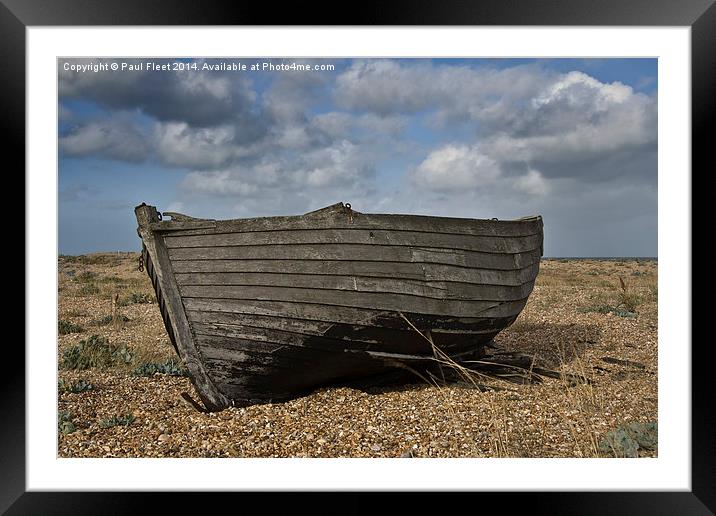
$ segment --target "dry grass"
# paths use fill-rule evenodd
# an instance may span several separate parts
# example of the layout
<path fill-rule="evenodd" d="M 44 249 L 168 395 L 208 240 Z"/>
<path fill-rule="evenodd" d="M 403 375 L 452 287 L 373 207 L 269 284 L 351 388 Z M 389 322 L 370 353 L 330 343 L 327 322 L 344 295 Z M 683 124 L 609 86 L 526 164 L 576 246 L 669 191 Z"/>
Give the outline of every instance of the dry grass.
<path fill-rule="evenodd" d="M 657 422 L 657 262 L 648 261 L 543 261 L 533 295 L 516 323 L 496 337 L 496 345 L 503 350 L 534 355 L 534 366 L 557 370 L 565 374 L 536 384 L 517 385 L 456 369 L 460 380 L 445 384 L 431 376 L 414 384 L 367 389 L 325 388 L 290 402 L 229 409 L 215 414 L 199 413 L 180 396 L 184 391 L 198 399 L 188 378 L 169 374 L 173 353 L 156 304 L 143 302 L 154 298 L 148 277 L 136 269 L 138 255 L 126 253 L 59 258 L 59 318 L 84 331 L 59 335 L 58 362 L 66 351 L 95 334 L 131 354 L 131 363 L 82 370 L 60 369 L 59 378 L 65 387 L 59 389 L 59 455 L 65 457 L 590 457 L 619 455 L 603 443 L 621 429 Z M 119 307 L 118 321 L 108 321 L 114 297 L 140 300 Z M 454 365 L 436 349 L 435 358 L 454 371 Z M 638 456 L 655 456 L 657 451 L 641 447 Z M 592 379 L 590 383 L 574 380 L 580 377 Z M 618 315 L 620 309 L 635 316 Z M 79 388 L 86 382 L 92 389 Z"/>

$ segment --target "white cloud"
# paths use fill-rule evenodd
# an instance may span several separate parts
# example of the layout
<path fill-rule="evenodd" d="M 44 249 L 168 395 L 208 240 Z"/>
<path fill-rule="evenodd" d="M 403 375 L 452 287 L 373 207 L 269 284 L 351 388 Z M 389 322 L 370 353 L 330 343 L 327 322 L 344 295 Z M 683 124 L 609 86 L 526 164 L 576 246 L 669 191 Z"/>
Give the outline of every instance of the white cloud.
<path fill-rule="evenodd" d="M 475 68 L 462 65 L 434 65 L 420 60 L 405 62 L 383 59 L 379 60 L 358 60 L 337 78 L 334 94 L 337 103 L 345 108 L 384 116 L 390 114 L 410 114 L 422 111 L 436 111 L 436 117 L 444 122 L 448 121 L 485 119 L 491 117 L 502 118 L 524 100 L 533 97 L 555 74 L 532 65 L 520 66 L 499 70 L 488 68 Z"/>
<path fill-rule="evenodd" d="M 370 157 L 362 155 L 360 147 L 344 139 L 339 143 L 331 147 L 314 151 L 307 156 L 302 172 L 305 176 L 306 185 L 310 187 L 347 186 L 365 180 L 367 175 L 371 173 L 372 165 Z"/>
<path fill-rule="evenodd" d="M 185 73 L 178 76 L 177 89 L 191 96 L 208 96 L 221 101 L 230 101 L 231 97 L 231 93 L 232 83 L 227 75 L 220 75 L 214 76 L 207 73 Z M 255 95 L 249 89 L 247 92 L 250 101 L 255 100 Z"/>
<path fill-rule="evenodd" d="M 206 172 L 192 172 L 187 175 L 181 185 L 184 190 L 193 194 L 200 194 L 224 196 L 239 196 L 250 195 L 257 191 L 257 186 L 248 180 L 246 176 L 251 174 L 246 170 L 236 168 L 229 170 Z"/>
<path fill-rule="evenodd" d="M 174 201 L 167 206 L 166 211 L 172 212 L 176 212 L 181 213 L 184 209 L 185 205 L 183 202 L 179 201 Z"/>
<path fill-rule="evenodd" d="M 476 147 L 458 144 L 451 144 L 442 147 L 430 153 L 422 163 L 412 172 L 411 176 L 414 183 L 420 186 L 440 191 L 476 188 L 492 183 L 501 175 L 498 163 L 479 151 Z"/>
<path fill-rule="evenodd" d="M 235 130 L 233 126 L 225 125 L 208 128 L 194 128 L 183 122 L 168 122 L 166 123 L 156 123 L 154 130 L 154 143 L 159 158 L 167 165 L 185 168 L 201 169 L 222 167 L 234 159 L 247 156 L 253 151 L 251 146 L 241 146 L 234 143 Z"/>
<path fill-rule="evenodd" d="M 479 68 L 381 60 L 377 61 L 357 61 L 337 79 L 335 93 L 337 102 L 345 107 L 376 116 L 423 112 L 430 115 L 434 129 L 451 128 L 466 124 L 475 131 L 477 138 L 468 144 L 473 144 L 479 139 L 481 153 L 500 163 L 541 161 L 547 163 L 582 161 L 626 149 L 653 145 L 656 141 L 656 97 L 636 92 L 630 87 L 619 82 L 604 83 L 582 72 L 557 73 L 534 65 L 520 66 L 500 70 Z M 547 177 L 551 172 L 550 166 L 542 166 L 541 173 Z M 575 166 L 573 173 L 578 176 L 584 170 Z"/>
<path fill-rule="evenodd" d="M 120 113 L 107 119 L 96 121 L 92 121 L 76 127 L 67 134 L 59 139 L 60 150 L 66 155 L 75 157 L 98 156 L 110 159 L 134 162 L 144 161 L 151 151 L 146 136 L 133 121 L 131 115 Z"/>
<path fill-rule="evenodd" d="M 538 109 L 543 106 L 555 103 L 565 103 L 569 106 L 573 106 L 581 108 L 588 106 L 595 111 L 607 111 L 611 106 L 627 101 L 633 94 L 632 88 L 616 81 L 610 84 L 604 84 L 582 72 L 573 71 L 566 74 L 550 85 L 538 96 L 532 99 L 533 106 Z"/>
<path fill-rule="evenodd" d="M 411 113 L 424 109 L 434 95 L 434 89 L 431 82 L 425 82 L 423 74 L 430 71 L 428 66 L 405 67 L 392 60 L 358 60 L 336 79 L 336 100 L 338 104 L 349 109 L 367 110 L 382 115 L 393 113 Z M 423 80 L 416 84 L 418 77 Z"/>
<path fill-rule="evenodd" d="M 246 196 L 251 195 L 269 195 L 274 189 L 294 193 L 308 189 L 328 189 L 335 188 L 348 189 L 357 188 L 366 183 L 373 173 L 373 164 L 370 156 L 362 154 L 359 147 L 344 139 L 330 147 L 317 149 L 297 156 L 290 160 L 282 157 L 269 155 L 253 165 L 236 165 L 226 169 L 215 171 L 197 171 L 189 173 L 182 184 L 182 189 L 195 195 Z"/>
<path fill-rule="evenodd" d="M 316 115 L 312 120 L 312 124 L 319 130 L 332 137 L 345 137 L 349 135 L 355 117 L 346 112 L 342 112 L 332 111 L 333 112 L 324 113 Z"/>
<path fill-rule="evenodd" d="M 548 184 L 540 172 L 530 168 L 525 175 L 518 177 L 515 183 L 515 188 L 526 193 L 531 195 L 542 196 L 548 192 Z"/>

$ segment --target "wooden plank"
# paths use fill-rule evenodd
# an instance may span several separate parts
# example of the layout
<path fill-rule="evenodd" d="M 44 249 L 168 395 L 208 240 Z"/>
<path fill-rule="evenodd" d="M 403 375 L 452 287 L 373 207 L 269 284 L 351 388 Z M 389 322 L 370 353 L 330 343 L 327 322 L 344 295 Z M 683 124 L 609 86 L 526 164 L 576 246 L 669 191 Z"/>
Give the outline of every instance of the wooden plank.
<path fill-rule="evenodd" d="M 187 316 L 193 328 L 197 324 L 209 324 L 233 326 L 243 326 L 276 329 L 311 335 L 322 335 L 333 336 L 344 333 L 344 326 L 354 335 L 364 335 L 374 331 L 392 338 L 401 338 L 405 331 L 414 331 L 399 315 L 369 310 L 355 309 L 361 315 L 350 316 L 340 309 L 330 315 L 344 316 L 346 320 L 340 321 L 337 316 L 332 321 L 299 318 L 280 315 L 271 315 L 241 312 L 242 307 L 233 302 L 230 307 L 233 311 L 217 311 L 187 310 Z M 436 332 L 486 333 L 496 328 L 504 328 L 514 321 L 510 318 L 455 318 L 434 316 L 430 317 L 405 314 L 418 329 Z M 375 314 L 367 318 L 366 313 Z M 252 310 L 252 306 L 243 310 Z"/>
<path fill-rule="evenodd" d="M 296 319 L 255 316 L 232 314 L 231 318 L 216 317 L 216 315 L 230 315 L 204 312 L 191 322 L 193 330 L 197 334 L 223 336 L 261 340 L 269 340 L 289 343 L 295 341 L 295 345 L 303 346 L 308 337 L 319 337 L 327 339 L 326 344 L 332 347 L 344 346 L 348 343 L 354 343 L 370 347 L 381 346 L 394 347 L 392 342 L 414 337 L 423 338 L 409 326 L 400 329 L 359 326 L 343 324 L 326 324 L 326 329 L 318 329 L 308 321 Z M 436 326 L 429 329 L 431 333 L 448 335 L 453 343 L 461 339 L 466 340 L 495 332 L 508 325 L 506 319 L 500 324 L 481 329 L 453 329 Z M 312 339 L 315 343 L 320 341 Z"/>
<path fill-rule="evenodd" d="M 318 386 L 335 382 L 343 378 L 354 378 L 358 375 L 368 376 L 390 369 L 366 356 L 354 353 L 352 357 L 336 355 L 330 362 L 330 367 L 306 367 L 294 368 L 290 373 L 283 371 L 277 375 L 275 369 L 268 365 L 242 364 L 243 375 L 236 375 L 236 368 L 232 366 L 230 361 L 223 359 L 206 359 L 207 363 L 215 382 L 221 386 L 222 391 L 229 393 L 237 406 L 242 406 L 294 398 L 306 394 Z"/>
<path fill-rule="evenodd" d="M 152 206 L 140 205 L 135 210 L 140 235 L 152 261 L 163 301 L 171 322 L 173 333 L 180 356 L 189 371 L 198 393 L 208 410 L 220 410 L 231 405 L 231 401 L 219 391 L 207 375 L 201 358 L 195 346 L 188 321 L 185 314 L 178 288 L 174 278 L 170 260 L 162 239 L 156 238 L 149 228 L 150 224 L 158 219 L 156 210 Z"/>
<path fill-rule="evenodd" d="M 507 253 L 518 253 L 538 248 L 542 241 L 542 234 L 516 237 L 459 235 L 434 233 L 357 229 L 319 229 L 309 229 L 255 232 L 247 233 L 242 232 L 192 236 L 166 236 L 165 241 L 168 248 L 185 248 L 241 246 L 314 244 L 352 244 L 404 246 L 453 249 L 484 252 Z"/>
<path fill-rule="evenodd" d="M 358 292 L 335 292 L 273 287 L 200 287 L 182 287 L 182 293 L 186 307 L 194 306 L 188 300 L 200 298 L 207 300 L 211 299 L 214 309 L 221 311 L 221 307 L 225 300 L 242 300 L 279 301 L 297 304 L 319 304 L 327 306 L 365 308 L 387 311 L 402 311 L 416 313 L 460 317 L 473 317 L 484 316 L 489 317 L 508 316 L 519 312 L 527 300 L 503 301 L 472 301 L 427 299 L 414 296 L 391 294 L 390 295 Z M 310 311 L 302 318 L 310 318 Z"/>
<path fill-rule="evenodd" d="M 234 369 L 234 376 L 240 376 L 261 373 L 269 380 L 268 389 L 273 381 L 280 382 L 283 376 L 295 374 L 299 369 L 314 368 L 319 368 L 326 358 L 339 356 L 339 361 L 346 352 L 341 349 L 298 348 L 286 345 L 259 342 L 248 339 L 238 339 L 197 334 L 196 338 L 203 357 L 207 360 L 224 361 L 226 365 Z"/>
<path fill-rule="evenodd" d="M 499 303 L 526 299 L 531 291 L 531 283 L 523 287 L 503 287 L 485 286 L 484 289 L 519 289 L 513 293 L 502 290 L 490 292 L 491 297 L 474 297 L 468 294 L 451 293 L 446 291 L 442 297 L 433 297 L 414 292 L 408 293 L 398 293 L 357 289 L 353 290 L 340 290 L 332 288 L 322 288 L 295 286 L 233 285 L 179 285 L 181 295 L 186 298 L 247 299 L 288 301 L 293 302 L 310 302 L 319 301 L 323 304 L 372 308 L 386 310 L 455 315 L 448 310 L 452 308 L 467 310 L 480 310 Z"/>
<path fill-rule="evenodd" d="M 278 370 L 287 368 L 292 365 L 288 363 L 281 364 L 270 352 L 256 352 L 256 343 L 244 347 L 244 349 L 224 346 L 222 347 L 216 345 L 216 341 L 221 340 L 217 337 L 203 336 L 197 336 L 197 340 L 202 354 L 205 358 L 215 360 L 223 360 L 239 368 L 250 364 L 264 366 L 270 366 L 275 374 L 280 374 Z M 236 339 L 230 342 L 237 345 L 241 343 L 240 339 Z M 281 346 L 272 346 L 276 349 L 281 349 Z M 307 360 L 301 362 L 311 361 Z"/>
<path fill-rule="evenodd" d="M 328 369 L 330 361 L 334 359 L 338 361 L 351 361 L 353 357 L 352 353 L 370 351 L 362 348 L 345 348 L 337 346 L 309 347 L 301 346 L 293 342 L 279 343 L 272 341 L 255 340 L 250 338 L 239 338 L 201 334 L 197 334 L 197 339 L 203 356 L 208 359 L 224 361 L 240 371 L 247 365 L 256 365 L 265 367 L 262 372 L 270 374 L 273 369 L 273 375 L 278 376 L 286 374 L 284 370 L 295 370 L 301 366 L 320 367 Z M 432 349 L 428 346 L 416 347 L 402 354 L 420 354 L 427 357 L 433 357 Z"/>
<path fill-rule="evenodd" d="M 149 228 L 154 232 L 182 231 L 187 230 L 215 230 L 217 224 L 213 221 L 205 221 L 201 220 L 197 221 L 185 221 L 181 220 L 179 221 L 168 221 L 154 222 L 149 224 Z"/>
<path fill-rule="evenodd" d="M 266 364 L 276 363 L 275 359 L 288 353 L 293 358 L 300 359 L 301 357 L 308 362 L 312 361 L 318 356 L 345 352 L 345 344 L 335 340 L 325 339 L 304 345 L 305 337 L 295 334 L 288 333 L 284 336 L 279 332 L 272 333 L 266 329 L 263 333 L 247 331 L 230 335 L 215 333 L 197 333 L 197 340 L 202 348 L 203 352 L 211 349 L 232 351 L 238 353 L 233 359 L 239 362 L 255 358 L 252 362 Z M 204 353 L 206 357 L 219 358 L 217 354 Z M 365 348 L 356 346 L 356 350 Z"/>
<path fill-rule="evenodd" d="M 182 234 L 195 235 L 219 233 L 295 230 L 300 229 L 315 229 L 319 227 L 329 229 L 358 229 L 412 231 L 484 236 L 523 236 L 541 233 L 542 223 L 541 217 L 528 218 L 515 220 L 492 220 L 423 216 L 419 215 L 389 214 L 366 214 L 353 211 L 352 218 L 345 212 L 334 212 L 311 217 L 300 216 L 269 217 L 226 220 L 205 220 L 206 223 L 215 224 L 214 228 L 191 230 L 182 230 Z M 172 231 L 177 227 L 173 221 L 159 222 L 151 227 L 156 231 Z"/>
<path fill-rule="evenodd" d="M 310 303 L 300 303 L 276 301 L 264 301 L 252 299 L 208 299 L 188 298 L 184 300 L 187 312 L 198 311 L 234 314 L 261 315 L 273 317 L 282 317 L 334 323 L 343 323 L 370 326 L 400 328 L 405 328 L 406 324 L 396 311 L 391 311 L 320 304 L 316 302 Z M 482 313 L 471 316 L 448 316 L 403 312 L 418 329 L 427 329 L 435 327 L 468 327 L 472 328 L 487 327 L 500 323 L 503 318 L 513 319 L 524 306 L 524 302 L 513 304 L 505 304 Z"/>
<path fill-rule="evenodd" d="M 426 279 L 423 269 L 429 272 L 434 265 L 425 265 L 414 263 L 394 263 L 388 268 L 383 262 L 330 260 L 275 260 L 271 259 L 259 260 L 177 260 L 173 262 L 173 268 L 176 273 L 234 272 L 241 273 L 262 272 L 266 273 L 348 275 L 354 275 L 374 277 L 394 277 L 408 279 Z M 465 269 L 451 268 L 457 271 Z M 506 271 L 508 275 L 514 271 Z"/>
<path fill-rule="evenodd" d="M 397 352 L 415 352 L 419 350 L 431 352 L 430 344 L 412 328 L 398 330 L 390 328 L 355 328 L 348 325 L 335 325 L 332 332 L 319 332 L 294 326 L 288 329 L 279 324 L 283 321 L 273 318 L 262 321 L 252 321 L 252 325 L 214 322 L 191 322 L 196 336 L 211 336 L 241 339 L 287 346 L 334 350 L 339 349 L 380 349 Z M 502 328 L 493 327 L 489 329 L 477 330 L 456 330 L 444 333 L 439 330 L 431 330 L 431 334 L 438 337 L 435 344 L 448 353 L 451 348 L 488 340 Z M 266 352 L 272 352 L 273 348 L 266 348 Z"/>
<path fill-rule="evenodd" d="M 520 269 L 538 262 L 541 256 L 541 248 L 517 254 L 483 253 L 469 251 L 414 248 L 403 246 L 377 246 L 354 244 L 342 244 L 300 245 L 285 246 L 243 246 L 210 248 L 177 248 L 168 250 L 171 261 L 186 260 L 227 260 L 238 259 L 247 260 L 251 259 L 270 260 L 320 260 L 375 261 L 383 262 L 386 270 L 390 270 L 391 266 L 389 262 L 416 263 L 430 263 L 452 265 L 473 268 L 482 268 L 506 270 Z"/>
<path fill-rule="evenodd" d="M 224 312 L 215 312 L 188 310 L 187 313 L 188 318 L 193 328 L 198 328 L 201 324 L 210 325 L 224 325 L 242 327 L 255 327 L 279 329 L 310 335 L 323 335 L 337 323 L 329 322 L 301 319 L 253 314 L 248 314 Z"/>
<path fill-rule="evenodd" d="M 435 299 L 486 300 L 507 301 L 523 299 L 531 293 L 534 281 L 514 286 L 472 284 L 444 281 L 423 281 L 386 278 L 375 278 L 354 276 L 250 273 L 191 273 L 189 274 L 176 274 L 177 283 L 182 287 L 197 286 L 214 286 L 221 287 L 234 286 L 247 287 L 251 286 L 300 288 L 325 290 L 404 294 Z"/>
<path fill-rule="evenodd" d="M 205 260 L 185 261 L 174 261 L 172 265 L 176 274 L 201 273 L 273 273 L 351 276 L 380 277 L 434 281 L 449 281 L 479 284 L 504 285 L 520 285 L 533 280 L 537 275 L 539 268 L 539 261 L 522 269 L 501 270 L 497 269 L 474 269 L 441 264 L 401 263 L 392 262 L 388 267 L 383 262 L 326 260 Z"/>

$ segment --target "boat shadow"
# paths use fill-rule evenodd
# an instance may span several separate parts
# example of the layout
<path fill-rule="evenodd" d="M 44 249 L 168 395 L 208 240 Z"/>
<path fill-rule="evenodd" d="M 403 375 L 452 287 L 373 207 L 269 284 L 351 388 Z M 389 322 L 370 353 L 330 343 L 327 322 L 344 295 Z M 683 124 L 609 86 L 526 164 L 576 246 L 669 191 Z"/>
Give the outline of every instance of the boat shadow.
<path fill-rule="evenodd" d="M 495 340 L 494 344 L 498 350 L 514 352 L 534 357 L 536 366 L 552 369 L 557 369 L 563 365 L 567 365 L 582 357 L 586 349 L 596 346 L 601 342 L 603 331 L 599 325 L 593 324 L 569 323 L 542 323 L 518 322 L 503 331 Z"/>
<path fill-rule="evenodd" d="M 546 370 L 559 371 L 562 367 L 580 359 L 588 348 L 598 345 L 601 341 L 603 330 L 598 325 L 570 323 L 561 324 L 553 323 L 518 323 L 500 333 L 495 340 L 486 346 L 487 360 L 499 363 L 502 356 L 513 360 L 515 356 L 524 357 L 525 363 Z M 436 386 L 425 374 L 421 377 L 405 371 L 396 371 L 380 377 L 351 382 L 344 382 L 336 386 L 353 388 L 370 395 L 378 395 L 387 393 L 430 388 Z M 460 374 L 448 374 L 445 378 L 445 385 L 472 388 L 476 386 L 469 383 Z"/>

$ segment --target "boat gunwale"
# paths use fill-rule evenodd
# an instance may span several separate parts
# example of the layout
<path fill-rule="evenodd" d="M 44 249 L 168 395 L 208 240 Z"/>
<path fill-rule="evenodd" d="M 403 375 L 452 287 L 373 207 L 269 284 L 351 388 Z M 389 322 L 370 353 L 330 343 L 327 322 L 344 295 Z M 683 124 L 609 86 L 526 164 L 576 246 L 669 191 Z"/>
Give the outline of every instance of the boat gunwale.
<path fill-rule="evenodd" d="M 197 236 L 214 236 L 247 233 L 269 233 L 297 231 L 313 232 L 318 231 L 382 231 L 400 233 L 421 233 L 462 237 L 517 239 L 543 235 L 541 231 L 512 235 L 471 233 L 448 231 L 429 231 L 417 229 L 382 229 L 378 226 L 351 224 L 330 226 L 289 228 L 281 227 L 277 228 L 239 229 L 234 230 L 216 226 L 197 228 L 172 228 L 168 225 L 174 221 L 160 221 L 153 224 L 152 230 L 163 233 L 164 238 L 175 238 Z M 233 219 L 237 221 L 244 222 L 251 219 Z M 219 222 L 234 222 L 232 221 L 215 221 Z M 215 231 L 206 232 L 211 229 Z M 266 220 L 271 219 L 267 216 Z"/>
<path fill-rule="evenodd" d="M 350 213 L 354 216 L 363 216 L 381 218 L 413 218 L 426 221 L 433 220 L 443 222 L 470 223 L 479 222 L 502 223 L 517 223 L 534 222 L 543 220 L 542 215 L 533 215 L 512 219 L 485 218 L 451 217 L 417 214 L 395 213 L 370 213 L 360 212 L 347 207 L 344 203 L 340 202 L 308 213 L 297 215 L 282 215 L 244 218 L 222 219 L 198 218 L 175 212 L 163 212 L 173 218 L 169 220 L 162 220 L 153 223 L 157 228 L 161 224 L 165 224 L 173 222 L 200 223 L 225 223 L 242 222 L 249 223 L 270 220 L 284 220 L 289 221 L 305 219 L 314 219 L 318 220 L 329 217 L 341 212 Z"/>

